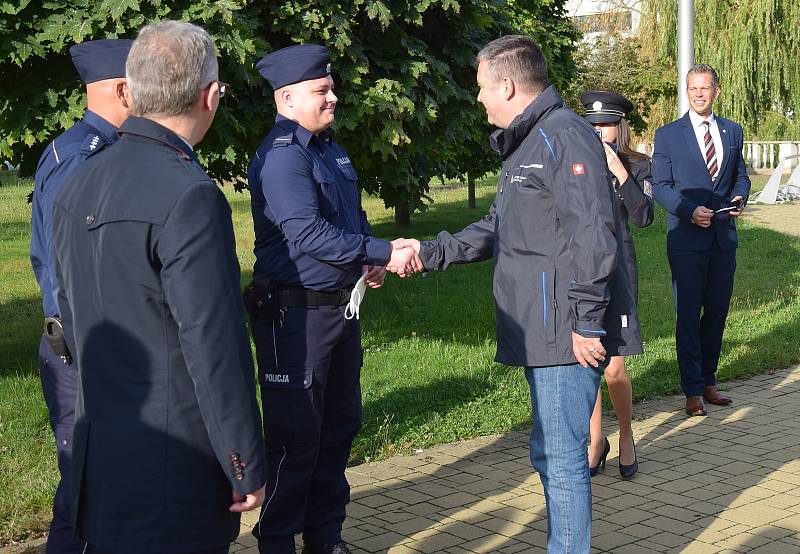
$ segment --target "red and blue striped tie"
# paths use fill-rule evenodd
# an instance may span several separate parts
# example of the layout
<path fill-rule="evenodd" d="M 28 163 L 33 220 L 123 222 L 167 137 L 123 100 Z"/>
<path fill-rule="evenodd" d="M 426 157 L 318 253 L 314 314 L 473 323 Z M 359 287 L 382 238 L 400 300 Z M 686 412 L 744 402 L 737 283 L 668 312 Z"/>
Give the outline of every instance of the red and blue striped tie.
<path fill-rule="evenodd" d="M 710 129 L 710 122 L 705 119 L 702 123 L 705 127 L 704 143 L 705 147 L 705 157 L 707 168 L 712 179 L 715 179 L 717 173 L 718 167 L 716 152 Z"/>

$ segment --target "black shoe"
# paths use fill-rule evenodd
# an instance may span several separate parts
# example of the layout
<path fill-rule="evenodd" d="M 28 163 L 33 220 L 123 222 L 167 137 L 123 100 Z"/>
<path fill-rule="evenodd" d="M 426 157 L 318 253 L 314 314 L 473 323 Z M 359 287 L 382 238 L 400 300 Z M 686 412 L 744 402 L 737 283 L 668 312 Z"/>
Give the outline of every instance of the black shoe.
<path fill-rule="evenodd" d="M 607 457 L 610 451 L 610 444 L 607 438 L 605 438 L 605 443 L 602 455 L 601 456 L 597 465 L 593 467 L 589 465 L 589 473 L 592 477 L 597 474 L 599 469 L 605 469 Z"/>
<path fill-rule="evenodd" d="M 634 463 L 627 465 L 619 464 L 619 471 L 622 478 L 626 479 L 630 479 L 637 473 L 638 469 L 638 458 L 636 452 L 635 442 L 632 438 L 632 442 L 634 449 Z"/>
<path fill-rule="evenodd" d="M 333 544 L 313 545 L 304 544 L 302 554 L 352 554 L 345 542 L 341 542 Z"/>

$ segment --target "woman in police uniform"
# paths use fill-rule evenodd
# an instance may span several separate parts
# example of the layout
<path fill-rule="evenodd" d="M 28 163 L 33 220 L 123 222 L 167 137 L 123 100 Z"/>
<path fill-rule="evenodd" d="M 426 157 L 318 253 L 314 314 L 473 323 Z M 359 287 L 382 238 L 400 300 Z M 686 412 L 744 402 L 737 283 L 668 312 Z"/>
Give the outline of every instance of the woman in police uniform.
<path fill-rule="evenodd" d="M 604 145 L 609 169 L 613 176 L 613 182 L 619 204 L 619 212 L 624 235 L 623 262 L 627 265 L 633 293 L 637 296 L 638 280 L 635 251 L 628 221 L 632 220 L 637 227 L 645 227 L 653 221 L 652 181 L 649 157 L 630 148 L 630 130 L 625 117 L 635 107 L 628 99 L 612 91 L 590 90 L 580 98 L 587 112 L 585 117 L 595 128 Z M 631 382 L 624 363 L 625 347 L 615 348 L 606 346 L 611 359 L 604 373 L 609 394 L 620 425 L 619 460 L 619 470 L 622 478 L 630 478 L 638 471 L 638 465 L 631 426 L 632 412 L 632 391 Z M 590 474 L 595 475 L 600 468 L 604 468 L 610 445 L 602 430 L 602 389 L 600 389 L 591 419 L 589 458 Z M 620 333 L 639 337 L 638 326 L 633 318 L 628 323 L 623 315 Z"/>

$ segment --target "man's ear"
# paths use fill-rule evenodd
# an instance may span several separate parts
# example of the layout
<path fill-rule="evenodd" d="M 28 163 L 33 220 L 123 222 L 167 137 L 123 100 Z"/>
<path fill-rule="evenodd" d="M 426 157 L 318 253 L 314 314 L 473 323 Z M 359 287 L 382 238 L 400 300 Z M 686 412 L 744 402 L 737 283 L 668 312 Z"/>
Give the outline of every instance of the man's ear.
<path fill-rule="evenodd" d="M 294 108 L 294 99 L 292 94 L 292 90 L 288 87 L 285 87 L 280 93 L 280 98 L 284 105 L 290 108 Z"/>
<path fill-rule="evenodd" d="M 124 108 L 128 109 L 130 106 L 129 98 L 130 99 L 126 80 L 121 80 L 116 82 L 114 86 L 114 97 Z"/>
<path fill-rule="evenodd" d="M 126 81 L 122 83 L 123 85 L 122 91 L 123 97 L 123 102 L 125 106 L 129 109 L 133 106 L 133 101 L 131 91 Z"/>
<path fill-rule="evenodd" d="M 507 101 L 514 97 L 515 93 L 515 84 L 513 80 L 508 77 L 503 78 L 504 96 L 505 100 Z"/>
<path fill-rule="evenodd" d="M 219 95 L 219 86 L 220 86 L 218 81 L 213 81 L 203 95 L 203 100 L 204 108 L 210 111 L 215 111 L 215 100 L 217 100 Z"/>

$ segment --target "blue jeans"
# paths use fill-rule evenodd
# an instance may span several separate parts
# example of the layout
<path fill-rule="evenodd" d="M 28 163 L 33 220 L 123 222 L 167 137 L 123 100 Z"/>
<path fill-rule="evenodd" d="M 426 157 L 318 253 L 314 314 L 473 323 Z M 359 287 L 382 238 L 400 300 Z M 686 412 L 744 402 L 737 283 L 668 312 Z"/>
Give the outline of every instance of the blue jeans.
<path fill-rule="evenodd" d="M 548 521 L 548 554 L 581 554 L 590 552 L 592 520 L 592 500 L 591 483 L 588 469 L 587 442 L 590 419 L 600 383 L 601 370 L 581 367 L 578 363 L 571 365 L 525 368 L 525 374 L 530 386 L 532 410 L 532 427 L 530 441 L 530 457 L 534 469 L 538 472 L 544 488 Z"/>

